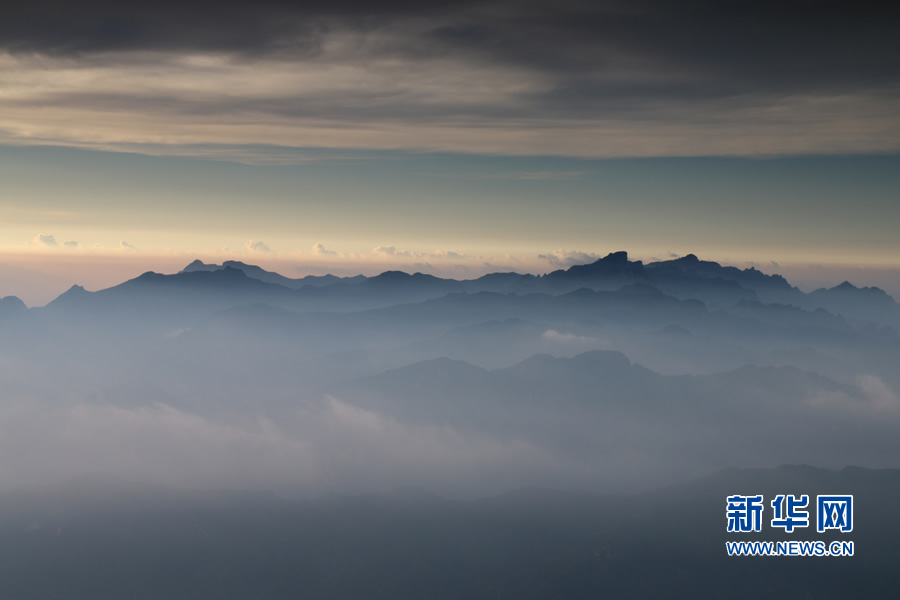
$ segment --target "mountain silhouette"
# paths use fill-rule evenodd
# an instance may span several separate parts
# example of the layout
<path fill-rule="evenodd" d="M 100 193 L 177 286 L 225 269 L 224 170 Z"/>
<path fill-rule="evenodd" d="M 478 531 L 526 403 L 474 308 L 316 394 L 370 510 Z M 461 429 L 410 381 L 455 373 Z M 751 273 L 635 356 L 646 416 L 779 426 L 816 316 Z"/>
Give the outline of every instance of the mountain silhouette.
<path fill-rule="evenodd" d="M 265 282 L 249 277 L 240 269 L 225 268 L 219 270 L 182 272 L 170 275 L 148 272 L 118 285 L 95 292 L 89 292 L 80 286 L 74 286 L 46 306 L 43 310 L 53 313 L 75 311 L 100 317 L 132 314 L 143 314 L 154 317 L 163 315 L 178 318 L 185 318 L 214 312 L 232 306 L 262 301 L 273 303 L 288 302 L 292 299 L 294 291 L 279 285 Z"/>
<path fill-rule="evenodd" d="M 771 322 L 777 321 L 774 310 L 757 308 L 775 305 L 798 308 L 814 313 L 819 307 L 833 314 L 882 326 L 900 327 L 900 306 L 879 288 L 858 288 L 847 282 L 833 288 L 805 294 L 778 275 L 766 275 L 754 268 L 740 269 L 701 259 L 692 254 L 677 259 L 650 263 L 629 260 L 626 252 L 619 250 L 593 262 L 539 275 L 508 273 L 495 273 L 468 280 L 445 279 L 426 274 L 388 271 L 373 277 L 310 276 L 294 279 L 239 261 L 224 261 L 221 266 L 195 260 L 174 276 L 150 273 L 111 288 L 91 293 L 75 286 L 49 304 L 48 308 L 78 308 L 95 312 L 129 310 L 139 303 L 158 312 L 183 310 L 208 313 L 257 301 L 297 311 L 358 311 L 437 299 L 449 295 L 490 293 L 521 296 L 536 294 L 565 297 L 573 304 L 593 302 L 600 305 L 610 297 L 591 295 L 598 292 L 618 293 L 617 299 L 637 304 L 663 303 L 663 297 L 702 303 L 711 310 L 759 317 L 767 314 Z M 483 319 L 513 317 L 532 318 L 516 314 L 488 316 Z M 815 318 L 824 326 L 828 318 L 821 314 Z M 828 326 L 840 327 L 836 321 Z"/>
<path fill-rule="evenodd" d="M 27 312 L 28 308 L 22 300 L 15 296 L 8 296 L 0 298 L 0 318 L 8 317 L 22 314 Z"/>
<path fill-rule="evenodd" d="M 876 319 L 881 322 L 893 325 L 900 325 L 900 307 L 891 296 L 879 288 L 875 287 L 857 287 L 846 281 L 839 285 L 829 288 L 820 288 L 808 294 L 808 302 L 834 312 L 859 320 L 871 320 Z"/>
<path fill-rule="evenodd" d="M 358 283 L 364 281 L 367 277 L 360 275 L 349 277 L 339 277 L 331 274 L 320 276 L 311 275 L 300 278 L 290 278 L 275 272 L 269 271 L 255 265 L 251 265 L 240 261 L 228 260 L 219 265 L 213 264 L 205 264 L 197 258 L 183 269 L 182 273 L 197 271 L 214 271 L 229 268 L 238 269 L 242 271 L 249 277 L 262 281 L 277 284 L 292 289 L 299 289 L 307 285 L 319 287 L 341 282 L 352 283 Z"/>

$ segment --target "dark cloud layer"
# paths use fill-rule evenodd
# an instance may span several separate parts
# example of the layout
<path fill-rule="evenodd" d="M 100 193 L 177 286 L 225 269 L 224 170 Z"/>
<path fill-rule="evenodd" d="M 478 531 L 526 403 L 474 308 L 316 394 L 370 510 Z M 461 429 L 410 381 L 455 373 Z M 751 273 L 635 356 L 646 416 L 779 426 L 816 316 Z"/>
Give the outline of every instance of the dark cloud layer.
<path fill-rule="evenodd" d="M 132 4 L 107 1 L 77 4 L 48 0 L 6 8 L 0 23 L 0 56 L 14 73 L 4 103 L 9 110 L 0 132 L 13 141 L 40 139 L 63 143 L 157 141 L 186 144 L 257 144 L 397 148 L 429 148 L 438 150 L 604 156 L 882 152 L 895 150 L 900 79 L 898 10 L 873 2 L 622 1 L 504 2 L 285 2 L 273 0 L 252 3 L 199 1 Z M 56 123 L 29 112 L 35 106 L 58 108 Z"/>
<path fill-rule="evenodd" d="M 533 2 L 383 2 L 376 4 L 354 1 L 296 3 L 276 1 L 223 3 L 204 0 L 134 4 L 106 1 L 76 4 L 51 0 L 6 7 L 0 28 L 0 45 L 8 51 L 60 54 L 142 50 L 207 51 L 275 55 L 297 58 L 317 56 L 326 35 L 344 31 L 386 33 L 375 50 L 411 59 L 447 55 L 467 55 L 470 60 L 515 65 L 555 74 L 561 79 L 555 94 L 569 98 L 621 93 L 621 89 L 642 88 L 649 96 L 657 93 L 666 80 L 649 83 L 634 75 L 649 71 L 677 75 L 678 85 L 666 86 L 669 93 L 693 95 L 702 81 L 720 81 L 719 93 L 734 93 L 743 89 L 854 88 L 897 83 L 900 41 L 897 9 L 876 2 L 678 2 L 650 1 L 558 2 L 549 7 Z M 591 76 L 621 70 L 620 86 L 599 85 Z"/>
<path fill-rule="evenodd" d="M 126 3 L 108 0 L 74 4 L 63 0 L 49 0 L 17 5 L 6 10 L 0 32 L 3 45 L 7 50 L 58 53 L 133 50 L 203 50 L 245 52 L 251 53 L 289 51 L 302 54 L 314 49 L 319 35 L 337 22 L 357 28 L 370 28 L 383 21 L 425 13 L 432 13 L 442 9 L 455 10 L 466 6 L 461 2 L 439 2 L 423 3 L 400 1 L 377 4 L 355 1 L 319 2 L 295 2 L 275 0 L 263 0 L 259 2 L 223 2 L 203 0 Z"/>

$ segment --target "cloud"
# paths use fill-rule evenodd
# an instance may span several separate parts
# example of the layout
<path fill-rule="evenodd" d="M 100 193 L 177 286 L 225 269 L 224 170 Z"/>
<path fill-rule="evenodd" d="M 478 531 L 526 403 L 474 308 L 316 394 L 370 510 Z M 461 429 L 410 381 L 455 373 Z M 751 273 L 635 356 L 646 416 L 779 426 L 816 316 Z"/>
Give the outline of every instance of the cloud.
<path fill-rule="evenodd" d="M 579 336 L 571 333 L 562 333 L 552 329 L 548 329 L 542 333 L 541 338 L 546 341 L 554 343 L 565 344 L 574 344 L 580 346 L 592 346 L 598 344 L 608 345 L 608 343 L 592 337 Z"/>
<path fill-rule="evenodd" d="M 539 254 L 537 258 L 549 261 L 551 265 L 562 268 L 580 264 L 586 264 L 594 262 L 600 258 L 599 254 L 576 251 L 569 251 L 560 249 L 548 254 Z"/>
<path fill-rule="evenodd" d="M 463 434 L 449 427 L 409 424 L 328 396 L 320 401 L 306 403 L 276 421 L 261 415 L 226 420 L 198 414 L 161 403 L 136 408 L 84 402 L 69 406 L 30 408 L 12 416 L 0 415 L 0 448 L 3 458 L 0 480 L 2 484 L 59 480 L 84 473 L 107 473 L 187 487 L 245 487 L 284 488 L 309 492 L 383 490 L 409 484 L 464 493 L 475 487 L 494 489 L 513 476 L 528 481 L 528 476 L 567 468 L 558 456 L 527 441 L 493 439 L 487 435 Z"/>
<path fill-rule="evenodd" d="M 76 241 L 65 241 L 63 245 L 65 248 L 74 249 L 78 248 L 80 244 Z"/>
<path fill-rule="evenodd" d="M 399 148 L 491 153 L 583 156 L 748 155 L 890 151 L 900 150 L 897 69 L 894 59 L 900 52 L 891 10 L 870 2 L 852 10 L 833 4 L 815 8 L 766 0 L 755 3 L 670 2 L 651 0 L 632 6 L 614 0 L 562 2 L 547 6 L 509 1 L 414 3 L 399 0 L 375 5 L 358 2 L 263 3 L 250 10 L 244 4 L 164 1 L 134 7 L 103 0 L 72 10 L 61 0 L 42 0 L 9 8 L 0 24 L 0 69 L 4 74 L 4 96 L 0 103 L 0 143 L 55 143 L 75 146 L 232 156 L 244 162 L 299 161 L 276 150 L 298 144 L 334 148 Z M 528 171 L 486 177 L 540 180 L 576 177 L 578 172 Z M 182 26 L 203 13 L 203 28 Z"/>
<path fill-rule="evenodd" d="M 473 258 L 466 254 L 457 252 L 452 250 L 437 250 L 430 252 L 403 250 L 399 249 L 394 246 L 379 246 L 373 249 L 373 253 L 386 257 L 401 258 L 434 259 L 452 259 L 463 260 Z"/>
<path fill-rule="evenodd" d="M 575 179 L 586 173 L 583 171 L 523 171 L 519 172 L 499 173 L 482 175 L 478 178 L 485 179 L 502 179 L 532 181 L 546 180 L 555 181 L 562 181 Z"/>
<path fill-rule="evenodd" d="M 855 418 L 879 419 L 892 419 L 900 416 L 900 397 L 881 377 L 871 374 L 863 374 L 855 376 L 856 394 L 845 389 L 823 390 L 816 390 L 808 399 L 808 404 L 819 410 L 831 411 L 837 414 Z"/>
<path fill-rule="evenodd" d="M 405 251 L 399 250 L 394 246 L 383 246 L 379 245 L 373 249 L 373 253 L 391 257 L 407 257 L 411 256 L 410 251 Z"/>
<path fill-rule="evenodd" d="M 296 3 L 266 2 L 248 9 L 243 3 L 163 0 L 150 4 L 126 5 L 108 0 L 87 3 L 74 12 L 64 0 L 37 0 L 9 6 L 0 25 L 0 48 L 13 52 L 81 57 L 95 54 L 159 52 L 206 55 L 226 52 L 248 59 L 271 58 L 297 63 L 334 58 L 377 61 L 392 58 L 402 67 L 414 61 L 433 62 L 449 57 L 483 66 L 500 65 L 555 77 L 543 96 L 566 98 L 568 107 L 578 110 L 600 96 L 619 100 L 666 91 L 673 96 L 701 96 L 744 89 L 781 90 L 864 87 L 893 80 L 897 70 L 892 58 L 900 52 L 892 7 L 864 0 L 852 6 L 831 3 L 810 11 L 808 5 L 764 0 L 750 4 L 702 2 L 684 3 L 649 0 L 631 8 L 616 0 L 573 1 L 544 5 L 497 0 L 477 3 L 463 0 L 416 3 L 400 0 L 372 4 L 353 0 Z M 198 14 L 205 16 L 202 29 L 182 26 Z"/>
<path fill-rule="evenodd" d="M 251 251 L 261 253 L 270 253 L 273 251 L 265 243 L 261 241 L 256 241 L 250 240 L 245 243 L 246 248 Z"/>
<path fill-rule="evenodd" d="M 137 249 L 135 246 L 123 240 L 124 241 L 120 241 L 120 249 L 127 251 L 136 251 Z"/>
<path fill-rule="evenodd" d="M 335 251 L 333 251 L 326 248 L 320 243 L 316 243 L 312 248 L 311 251 L 313 254 L 326 256 L 333 256 L 339 254 Z"/>
<path fill-rule="evenodd" d="M 38 234 L 33 241 L 38 244 L 48 247 L 52 247 L 54 248 L 59 246 L 56 240 L 54 235 L 48 234 Z"/>
<path fill-rule="evenodd" d="M 900 410 L 900 397 L 879 377 L 875 375 L 868 374 L 857 377 L 857 385 L 870 401 L 875 409 L 887 411 L 895 411 Z"/>

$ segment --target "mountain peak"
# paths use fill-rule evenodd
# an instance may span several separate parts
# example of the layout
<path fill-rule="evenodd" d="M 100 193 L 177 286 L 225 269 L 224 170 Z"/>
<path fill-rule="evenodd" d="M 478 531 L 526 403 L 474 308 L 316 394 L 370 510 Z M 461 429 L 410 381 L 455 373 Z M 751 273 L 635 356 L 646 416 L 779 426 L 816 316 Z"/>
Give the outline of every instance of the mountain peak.
<path fill-rule="evenodd" d="M 198 271 L 212 271 L 220 269 L 219 265 L 203 263 L 199 258 L 194 260 L 179 272 L 184 273 Z"/>
<path fill-rule="evenodd" d="M 222 268 L 235 268 L 239 269 L 250 268 L 261 268 L 255 265 L 250 265 L 241 261 L 230 260 L 222 262 Z"/>
<path fill-rule="evenodd" d="M 621 373 L 629 371 L 632 366 L 630 359 L 622 352 L 611 350 L 593 350 L 568 358 L 561 358 L 543 353 L 536 354 L 506 369 L 501 369 L 500 372 L 517 373 L 531 377 L 536 376 L 545 376 L 550 372 L 555 372 L 561 376 L 568 372 L 581 370 L 587 372 L 616 372 Z"/>
<path fill-rule="evenodd" d="M 11 314 L 15 312 L 19 312 L 23 310 L 27 310 L 27 307 L 22 300 L 15 296 L 7 296 L 0 299 L 0 314 Z"/>
<path fill-rule="evenodd" d="M 853 293 L 860 292 L 867 294 L 871 297 L 878 296 L 890 298 L 890 296 L 882 289 L 874 286 L 870 287 L 858 287 L 847 281 L 831 288 L 821 288 L 812 293 L 833 292 Z"/>
<path fill-rule="evenodd" d="M 80 304 L 92 296 L 92 292 L 88 292 L 82 285 L 75 284 L 48 304 L 47 307 L 56 306 L 75 306 Z"/>
<path fill-rule="evenodd" d="M 605 262 L 615 262 L 628 263 L 628 255 L 627 251 L 616 251 L 609 254 L 596 262 L 604 261 Z"/>
<path fill-rule="evenodd" d="M 719 263 L 712 261 L 707 261 L 701 260 L 696 254 L 690 253 L 687 255 L 667 261 L 661 261 L 657 263 L 653 263 L 653 265 L 675 265 L 680 267 L 684 267 L 692 269 L 704 268 L 709 269 L 721 269 L 722 267 Z"/>
<path fill-rule="evenodd" d="M 135 279 L 145 280 L 152 279 L 158 277 L 163 276 L 162 274 L 152 271 L 148 271 L 143 273 Z"/>
<path fill-rule="evenodd" d="M 404 280 L 408 279 L 413 276 L 403 271 L 395 270 L 390 271 L 386 271 L 372 278 L 382 281 L 387 280 Z"/>

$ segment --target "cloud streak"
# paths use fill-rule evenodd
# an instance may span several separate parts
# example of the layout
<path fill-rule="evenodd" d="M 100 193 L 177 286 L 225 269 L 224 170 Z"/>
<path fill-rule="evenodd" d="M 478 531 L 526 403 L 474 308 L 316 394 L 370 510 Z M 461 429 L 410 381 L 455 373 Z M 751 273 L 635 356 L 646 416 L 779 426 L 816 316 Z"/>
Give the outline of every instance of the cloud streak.
<path fill-rule="evenodd" d="M 432 485 L 459 493 L 478 480 L 488 481 L 510 476 L 511 471 L 521 477 L 561 467 L 558 456 L 527 442 L 494 440 L 488 436 L 464 435 L 448 427 L 406 424 L 331 397 L 304 406 L 278 423 L 262 415 L 229 422 L 196 414 L 163 404 L 133 408 L 81 402 L 70 407 L 30 409 L 11 416 L 0 415 L 1 448 L 21 450 L 5 452 L 0 464 L 0 484 L 61 480 L 75 473 L 95 472 L 144 477 L 171 485 L 197 487 L 248 486 L 309 491 L 384 490 L 400 485 Z"/>
<path fill-rule="evenodd" d="M 399 249 L 394 246 L 386 246 L 378 245 L 372 251 L 373 254 L 388 258 L 414 258 L 419 259 L 423 258 L 432 259 L 454 259 L 463 260 L 473 258 L 468 255 L 451 250 L 436 250 L 432 252 L 428 252 Z"/>

